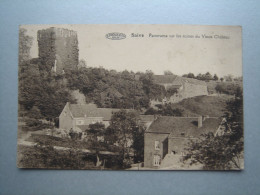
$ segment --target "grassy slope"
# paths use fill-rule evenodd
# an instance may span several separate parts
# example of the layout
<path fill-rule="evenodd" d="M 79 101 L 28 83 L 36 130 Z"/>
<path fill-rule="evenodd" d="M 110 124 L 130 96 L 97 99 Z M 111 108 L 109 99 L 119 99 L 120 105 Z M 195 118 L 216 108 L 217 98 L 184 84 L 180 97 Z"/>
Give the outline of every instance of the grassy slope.
<path fill-rule="evenodd" d="M 212 117 L 216 117 L 223 116 L 224 112 L 226 111 L 225 106 L 226 108 L 226 101 L 233 97 L 231 96 L 226 95 L 223 95 L 219 96 L 200 96 L 192 98 L 186 99 L 178 103 L 174 104 L 174 108 L 179 108 L 184 110 L 184 116 L 193 116 L 204 115 L 208 115 Z"/>

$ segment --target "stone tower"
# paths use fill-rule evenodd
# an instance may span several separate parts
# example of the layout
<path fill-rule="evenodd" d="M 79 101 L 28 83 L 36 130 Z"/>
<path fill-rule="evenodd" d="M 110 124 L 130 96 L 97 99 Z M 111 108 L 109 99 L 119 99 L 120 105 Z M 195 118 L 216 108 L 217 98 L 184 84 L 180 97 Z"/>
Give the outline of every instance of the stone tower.
<path fill-rule="evenodd" d="M 39 30 L 37 36 L 39 52 L 39 57 L 41 61 L 45 64 L 47 71 L 52 71 L 58 74 L 62 74 L 68 70 L 76 69 L 78 64 L 78 43 L 77 34 L 75 31 L 61 28 L 52 27 L 47 29 Z"/>

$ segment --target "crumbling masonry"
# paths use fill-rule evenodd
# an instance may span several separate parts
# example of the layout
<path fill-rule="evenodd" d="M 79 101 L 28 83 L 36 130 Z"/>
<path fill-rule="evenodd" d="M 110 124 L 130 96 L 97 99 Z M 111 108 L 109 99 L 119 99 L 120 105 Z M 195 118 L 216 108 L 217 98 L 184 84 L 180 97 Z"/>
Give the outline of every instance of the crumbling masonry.
<path fill-rule="evenodd" d="M 68 70 L 72 70 L 77 68 L 78 62 L 78 43 L 77 34 L 75 31 L 61 28 L 56 28 L 52 27 L 44 30 L 39 30 L 37 36 L 39 52 L 39 59 L 44 63 L 46 68 L 49 72 L 51 70 L 57 74 L 62 74 Z"/>

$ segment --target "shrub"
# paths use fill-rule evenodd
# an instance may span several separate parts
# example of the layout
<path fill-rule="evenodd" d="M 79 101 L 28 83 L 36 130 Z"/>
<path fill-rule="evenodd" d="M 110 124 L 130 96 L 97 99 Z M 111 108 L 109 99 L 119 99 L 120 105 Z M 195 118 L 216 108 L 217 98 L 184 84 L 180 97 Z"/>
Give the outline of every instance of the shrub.
<path fill-rule="evenodd" d="M 69 134 L 70 138 L 74 140 L 80 140 L 82 137 L 82 132 L 80 132 L 70 131 Z"/>
<path fill-rule="evenodd" d="M 40 120 L 36 119 L 29 118 L 27 119 L 26 120 L 26 125 L 30 127 L 35 127 L 39 126 L 43 124 Z"/>

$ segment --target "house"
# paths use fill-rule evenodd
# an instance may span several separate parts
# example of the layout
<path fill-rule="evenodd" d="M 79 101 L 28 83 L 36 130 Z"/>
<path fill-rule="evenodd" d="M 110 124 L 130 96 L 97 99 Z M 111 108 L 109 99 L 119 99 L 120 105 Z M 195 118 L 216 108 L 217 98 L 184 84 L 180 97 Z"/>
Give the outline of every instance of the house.
<path fill-rule="evenodd" d="M 71 104 L 67 102 L 59 117 L 59 128 L 62 129 L 69 131 L 68 130 L 72 129 L 77 132 L 82 132 L 86 130 L 88 128 L 89 124 L 93 124 L 99 122 L 103 123 L 107 128 L 114 112 L 117 112 L 121 110 L 119 109 L 105 108 L 99 108 L 94 104 Z M 130 109 L 126 110 L 130 112 Z"/>
<path fill-rule="evenodd" d="M 151 106 L 153 107 L 158 104 L 172 103 L 176 103 L 182 100 L 187 98 L 205 95 L 209 95 L 208 94 L 207 84 L 203 81 L 195 79 L 177 76 L 178 75 L 154 75 L 154 82 L 165 87 L 166 91 L 171 92 L 169 91 L 175 92 L 170 97 L 166 97 L 161 100 L 156 100 L 158 99 L 151 100 Z"/>
<path fill-rule="evenodd" d="M 188 142 L 193 139 L 197 139 L 202 133 L 206 133 L 211 132 L 215 134 L 220 134 L 221 127 L 220 129 L 219 127 L 222 121 L 222 118 L 214 117 L 180 117 L 164 116 L 160 116 L 151 123 L 149 127 L 145 132 L 144 139 L 144 166 L 151 168 L 159 168 L 167 166 L 171 166 L 179 162 L 185 154 L 185 148 Z"/>

